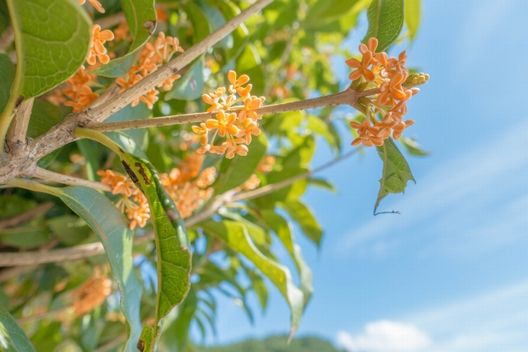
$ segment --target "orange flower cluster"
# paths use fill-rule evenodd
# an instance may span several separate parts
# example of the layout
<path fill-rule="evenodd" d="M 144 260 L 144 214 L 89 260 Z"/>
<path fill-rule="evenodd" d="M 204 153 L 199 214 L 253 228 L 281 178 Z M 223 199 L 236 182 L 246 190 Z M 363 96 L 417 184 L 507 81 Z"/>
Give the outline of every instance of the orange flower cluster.
<path fill-rule="evenodd" d="M 92 90 L 92 86 L 96 83 L 96 76 L 90 73 L 83 66 L 69 79 L 68 79 L 65 86 L 59 89 L 57 89 L 48 97 L 48 101 L 56 105 L 65 104 L 63 105 L 72 107 L 74 112 L 78 112 L 83 110 L 90 105 L 97 99 L 98 95 Z"/>
<path fill-rule="evenodd" d="M 179 168 L 172 169 L 169 173 L 160 175 L 161 182 L 170 196 L 174 201 L 178 210 L 183 218 L 189 217 L 196 209 L 212 196 L 213 189 L 210 187 L 216 178 L 216 171 L 212 166 L 200 171 L 203 163 L 204 156 L 196 154 L 191 154 L 185 158 Z M 150 211 L 147 200 L 141 192 L 131 180 L 125 175 L 109 170 L 99 170 L 97 174 L 101 176 L 101 182 L 111 188 L 113 194 L 123 195 L 116 205 L 127 215 L 130 222 L 129 227 L 134 230 L 137 227 L 143 228 L 150 217 Z"/>
<path fill-rule="evenodd" d="M 105 10 L 101 4 L 98 0 L 88 0 L 89 4 L 97 11 L 101 13 L 105 13 Z M 82 5 L 86 3 L 86 0 L 79 0 L 80 5 Z"/>
<path fill-rule="evenodd" d="M 373 115 L 380 113 L 382 117 L 380 121 L 371 115 L 361 123 L 355 121 L 351 122 L 351 127 L 357 130 L 358 136 L 351 145 L 378 146 L 383 145 L 384 141 L 392 135 L 393 138 L 399 138 L 405 129 L 415 122 L 411 120 L 402 120 L 407 111 L 406 103 L 411 97 L 419 92 L 419 88 L 408 88 L 404 85 L 410 75 L 405 67 L 406 55 L 403 51 L 397 58 L 388 56 L 386 52 L 376 52 L 379 41 L 375 38 L 370 38 L 366 44 L 361 44 L 359 50 L 362 55 L 361 61 L 351 57 L 346 63 L 353 69 L 350 75 L 350 80 L 363 82 L 367 88 L 377 87 L 380 91 L 376 98 L 371 100 L 368 108 L 372 108 Z"/>
<path fill-rule="evenodd" d="M 73 306 L 74 314 L 78 316 L 86 314 L 102 304 L 111 293 L 112 291 L 112 280 L 102 274 L 98 268 L 96 268 L 94 275 L 81 286 L 72 293 L 72 298 L 74 299 Z"/>
<path fill-rule="evenodd" d="M 159 66 L 169 61 L 172 56 L 177 52 L 184 52 L 183 48 L 179 45 L 179 41 L 176 37 L 167 36 L 162 32 L 160 32 L 154 42 L 146 44 L 140 53 L 138 63 L 130 68 L 126 78 L 118 78 L 116 81 L 122 92 L 136 84 L 149 74 L 157 70 Z M 157 88 L 161 88 L 164 91 L 168 91 L 172 88 L 174 81 L 180 78 L 180 75 L 174 75 L 163 82 L 155 88 L 151 90 L 131 104 L 135 106 L 142 101 L 152 110 L 153 105 L 158 99 L 159 92 Z"/>
<path fill-rule="evenodd" d="M 108 41 L 112 41 L 114 39 L 114 35 L 112 31 L 107 29 L 102 31 L 100 25 L 95 24 L 92 29 L 92 39 L 87 59 L 87 63 L 92 66 L 97 64 L 98 60 L 101 64 L 106 64 L 110 61 L 110 57 L 104 44 Z"/>
<path fill-rule="evenodd" d="M 261 173 L 267 173 L 272 170 L 276 160 L 274 156 L 268 155 L 263 158 L 257 167 L 257 171 Z M 259 177 L 255 174 L 254 174 L 240 186 L 240 190 L 246 191 L 253 190 L 260 186 L 261 181 Z"/>
<path fill-rule="evenodd" d="M 248 83 L 250 79 L 248 75 L 245 74 L 238 76 L 236 72 L 232 70 L 228 72 L 227 78 L 230 83 L 228 87 L 219 87 L 213 93 L 203 95 L 202 100 L 210 106 L 206 111 L 215 113 L 215 118 L 209 119 L 197 126 L 192 127 L 193 132 L 199 136 L 201 146 L 198 152 L 203 153 L 208 152 L 225 156 L 230 159 L 237 155 L 245 156 L 248 152 L 248 146 L 252 140 L 252 136 L 260 135 L 260 129 L 258 123 L 261 117 L 255 110 L 260 108 L 263 104 L 265 98 L 251 95 L 252 85 Z M 216 137 L 223 137 L 224 141 L 218 145 L 214 144 Z M 211 140 L 209 140 L 210 134 L 212 134 Z"/>

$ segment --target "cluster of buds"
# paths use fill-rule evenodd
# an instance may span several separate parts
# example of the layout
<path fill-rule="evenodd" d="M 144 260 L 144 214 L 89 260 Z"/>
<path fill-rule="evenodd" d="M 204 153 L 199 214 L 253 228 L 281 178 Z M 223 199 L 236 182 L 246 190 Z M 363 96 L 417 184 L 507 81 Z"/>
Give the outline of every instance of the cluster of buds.
<path fill-rule="evenodd" d="M 111 279 L 104 275 L 98 267 L 96 267 L 93 276 L 89 279 L 81 286 L 72 292 L 73 304 L 73 311 L 76 316 L 80 316 L 90 312 L 97 307 L 101 305 L 112 292 L 112 283 Z"/>
<path fill-rule="evenodd" d="M 104 45 L 105 43 L 114 39 L 114 35 L 112 31 L 107 29 L 102 31 L 100 25 L 95 24 L 92 29 L 92 38 L 87 59 L 87 63 L 92 66 L 97 65 L 98 60 L 100 64 L 107 64 L 110 60 L 107 49 Z"/>
<path fill-rule="evenodd" d="M 172 56 L 177 52 L 183 52 L 183 48 L 179 45 L 179 41 L 176 37 L 166 36 L 162 31 L 154 41 L 146 44 L 140 53 L 138 63 L 130 68 L 126 78 L 120 78 L 116 80 L 116 84 L 124 91 L 133 86 L 150 74 L 158 69 L 158 67 L 169 61 Z M 172 88 L 174 81 L 181 77 L 177 74 L 170 77 L 138 99 L 131 104 L 135 106 L 143 101 L 151 110 L 153 105 L 158 99 L 159 92 L 158 87 L 164 91 L 168 91 Z"/>
<path fill-rule="evenodd" d="M 236 72 L 232 70 L 228 72 L 227 77 L 230 84 L 228 87 L 219 87 L 213 93 L 202 95 L 202 100 L 209 105 L 208 112 L 214 113 L 214 118 L 209 119 L 197 126 L 192 127 L 193 132 L 199 136 L 201 146 L 198 150 L 199 154 L 208 152 L 221 155 L 225 154 L 226 158 L 232 158 L 236 155 L 246 156 L 248 152 L 248 146 L 252 140 L 252 136 L 256 136 L 260 134 L 259 121 L 261 117 L 255 110 L 259 109 L 263 105 L 264 97 L 258 97 L 251 94 L 252 86 L 249 82 L 250 78 L 245 74 L 238 76 Z M 214 144 L 217 138 L 223 138 L 222 143 Z"/>
<path fill-rule="evenodd" d="M 361 44 L 359 48 L 362 55 L 361 60 L 353 58 L 347 60 L 347 65 L 353 69 L 350 76 L 354 86 L 365 89 L 378 88 L 380 93 L 372 98 L 365 98 L 361 103 L 368 117 L 362 122 L 352 121 L 351 125 L 357 132 L 358 136 L 352 143 L 353 145 L 376 146 L 381 146 L 387 138 L 392 137 L 398 139 L 406 128 L 413 124 L 413 120 L 402 120 L 407 111 L 406 103 L 411 97 L 419 92 L 418 88 L 410 87 L 415 84 L 408 84 L 409 73 L 405 66 L 406 62 L 406 55 L 404 51 L 397 57 L 390 57 L 384 52 L 376 52 L 379 41 L 375 38 L 370 38 L 366 44 Z M 375 117 L 379 114 L 380 118 Z"/>
<path fill-rule="evenodd" d="M 179 168 L 174 168 L 168 173 L 161 174 L 160 179 L 162 184 L 175 203 L 178 210 L 183 218 L 189 217 L 193 212 L 212 196 L 213 189 L 210 187 L 216 178 L 216 171 L 212 166 L 201 171 L 204 155 L 192 154 L 185 158 Z M 101 176 L 101 183 L 110 187 L 112 193 L 121 196 L 117 203 L 118 208 L 129 218 L 129 227 L 132 229 L 145 227 L 146 224 L 150 217 L 150 211 L 148 202 L 144 195 L 130 179 L 129 177 L 111 170 L 99 170 L 97 175 Z"/>

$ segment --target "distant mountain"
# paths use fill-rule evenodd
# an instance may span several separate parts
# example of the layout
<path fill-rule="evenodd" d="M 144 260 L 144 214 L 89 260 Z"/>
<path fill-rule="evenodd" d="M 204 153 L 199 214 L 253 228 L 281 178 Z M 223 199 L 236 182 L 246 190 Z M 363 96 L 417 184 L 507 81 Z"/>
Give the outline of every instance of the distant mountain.
<path fill-rule="evenodd" d="M 289 344 L 287 344 L 287 336 L 271 336 L 261 339 L 246 339 L 236 343 L 221 346 L 203 347 L 195 347 L 194 351 L 197 352 L 345 352 L 340 350 L 335 347 L 328 341 L 319 337 L 311 336 L 297 337 Z"/>

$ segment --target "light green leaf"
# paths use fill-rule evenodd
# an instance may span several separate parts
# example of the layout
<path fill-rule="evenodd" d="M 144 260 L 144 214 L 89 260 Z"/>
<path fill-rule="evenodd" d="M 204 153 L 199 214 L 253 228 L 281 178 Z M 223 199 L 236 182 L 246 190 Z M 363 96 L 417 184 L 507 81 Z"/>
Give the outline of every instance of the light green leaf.
<path fill-rule="evenodd" d="M 98 75 L 102 76 L 115 78 L 126 74 L 136 59 L 143 45 L 148 41 L 155 30 L 157 21 L 154 0 L 121 0 L 121 5 L 126 18 L 133 41 L 129 49 L 127 54 L 115 59 L 104 65 L 95 71 Z"/>
<path fill-rule="evenodd" d="M 201 7 L 194 2 L 188 2 L 182 5 L 183 8 L 189 17 L 192 24 L 193 36 L 193 42 L 198 43 L 210 33 L 209 21 L 207 17 Z"/>
<path fill-rule="evenodd" d="M 249 151 L 247 156 L 236 156 L 232 159 L 224 159 L 220 165 L 217 179 L 213 186 L 215 190 L 215 193 L 222 193 L 232 189 L 241 185 L 254 173 L 263 157 L 266 155 L 268 141 L 263 133 L 257 138 L 253 138 L 252 142 L 249 146 Z"/>
<path fill-rule="evenodd" d="M 383 172 L 380 181 L 380 187 L 374 210 L 374 214 L 378 214 L 377 209 L 382 199 L 390 193 L 403 193 L 406 187 L 408 181 L 415 181 L 409 166 L 406 160 L 391 139 L 387 139 L 383 146 L 377 148 L 378 154 L 383 162 Z"/>
<path fill-rule="evenodd" d="M 421 0 L 406 0 L 404 5 L 405 19 L 405 23 L 407 27 L 408 31 L 409 38 L 411 41 L 414 40 L 420 25 L 421 15 Z"/>
<path fill-rule="evenodd" d="M 79 6 L 78 1 L 70 0 L 7 0 L 15 35 L 15 42 L 18 58 L 16 83 L 19 87 L 13 92 L 18 96 L 19 94 L 26 98 L 40 95 L 50 90 L 73 75 L 84 62 L 89 48 L 91 33 L 91 22 L 83 9 Z"/>
<path fill-rule="evenodd" d="M 288 213 L 293 220 L 298 224 L 305 235 L 313 242 L 319 247 L 321 242 L 323 232 L 315 216 L 310 208 L 299 200 L 297 201 L 291 201 L 280 204 Z"/>
<path fill-rule="evenodd" d="M 368 10 L 368 30 L 363 42 L 365 42 L 372 37 L 376 37 L 379 42 L 377 51 L 383 51 L 389 47 L 397 38 L 403 26 L 404 18 L 404 0 L 373 0 Z"/>
<path fill-rule="evenodd" d="M 36 351 L 22 329 L 18 325 L 14 318 L 2 307 L 0 307 L 0 349 L 3 350 L 21 352 L 33 352 Z"/>
<path fill-rule="evenodd" d="M 169 350 L 180 351 L 185 351 L 188 341 L 191 324 L 196 313 L 198 300 L 194 291 L 190 291 L 189 294 L 178 308 L 174 320 L 166 323 L 167 328 L 163 330 L 160 345 L 160 350 L 171 351 Z"/>
<path fill-rule="evenodd" d="M 174 88 L 165 95 L 165 100 L 175 99 L 184 100 L 194 100 L 200 98 L 203 92 L 204 88 L 204 61 L 202 57 L 193 65 L 189 71 L 184 74 L 181 78 L 174 83 Z"/>
<path fill-rule="evenodd" d="M 296 268 L 300 278 L 300 286 L 304 296 L 304 304 L 306 306 L 313 292 L 313 278 L 311 270 L 304 260 L 300 246 L 295 242 L 291 226 L 283 217 L 272 210 L 263 210 L 260 214 L 268 226 L 273 230 L 288 252 Z"/>
<path fill-rule="evenodd" d="M 135 351 L 136 345 L 139 339 L 141 331 L 141 323 L 139 314 L 142 289 L 134 271 L 132 254 L 133 240 L 133 232 L 129 230 L 125 218 L 105 196 L 94 190 L 84 187 L 67 187 L 53 190 L 51 193 L 59 197 L 65 204 L 86 221 L 99 238 L 104 246 L 106 255 L 112 269 L 112 274 L 118 285 L 121 296 L 121 304 L 123 313 L 127 319 L 130 330 L 129 338 L 127 342 L 127 351 Z"/>
<path fill-rule="evenodd" d="M 206 232 L 216 236 L 225 242 L 228 247 L 244 256 L 258 268 L 278 289 L 289 305 L 291 313 L 291 334 L 293 335 L 297 329 L 303 312 L 304 294 L 294 284 L 288 269 L 265 256 L 262 252 L 260 252 L 252 241 L 244 225 L 234 221 L 225 220 L 227 221 L 217 222 L 209 221 L 203 224 L 203 228 Z"/>

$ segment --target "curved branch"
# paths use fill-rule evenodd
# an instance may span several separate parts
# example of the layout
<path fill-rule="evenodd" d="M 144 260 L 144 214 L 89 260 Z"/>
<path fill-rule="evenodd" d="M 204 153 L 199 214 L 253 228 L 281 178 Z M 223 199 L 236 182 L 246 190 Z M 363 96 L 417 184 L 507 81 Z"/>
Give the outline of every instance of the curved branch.
<path fill-rule="evenodd" d="M 62 174 L 37 167 L 33 175 L 35 177 L 45 181 L 75 186 L 83 186 L 94 189 L 108 192 L 111 191 L 110 187 L 99 182 L 92 181 L 67 175 Z"/>

